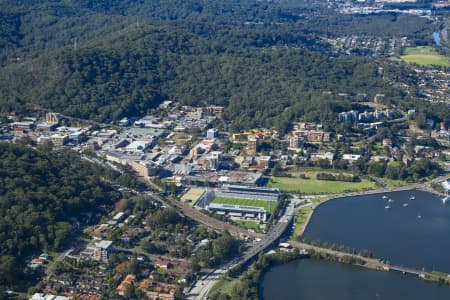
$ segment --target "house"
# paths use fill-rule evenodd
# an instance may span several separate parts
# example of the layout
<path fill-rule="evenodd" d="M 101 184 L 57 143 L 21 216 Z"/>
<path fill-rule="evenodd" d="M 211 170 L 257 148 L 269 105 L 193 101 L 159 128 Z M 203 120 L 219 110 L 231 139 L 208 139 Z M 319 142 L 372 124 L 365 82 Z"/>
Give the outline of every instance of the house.
<path fill-rule="evenodd" d="M 118 221 L 116 222 L 120 222 L 126 217 L 125 213 L 121 212 L 117 213 L 113 218 L 113 220 Z"/>
<path fill-rule="evenodd" d="M 156 266 L 156 267 L 160 268 L 167 269 L 171 267 L 171 262 L 166 260 L 157 260 L 155 264 Z"/>
<path fill-rule="evenodd" d="M 49 256 L 47 253 L 42 253 L 39 257 L 39 258 L 44 260 L 48 260 Z"/>
<path fill-rule="evenodd" d="M 188 269 L 190 267 L 190 263 L 185 261 L 177 260 L 171 260 L 170 262 L 172 266 L 178 267 L 184 269 Z"/>
<path fill-rule="evenodd" d="M 125 277 L 125 278 L 119 285 L 116 290 L 119 295 L 124 296 L 125 296 L 125 291 L 127 287 L 135 282 L 136 276 L 132 274 L 130 274 Z"/>
<path fill-rule="evenodd" d="M 311 153 L 310 157 L 311 161 L 317 161 L 321 159 L 323 160 L 327 160 L 331 163 L 333 159 L 334 155 L 332 152 L 321 152 L 317 153 Z"/>
<path fill-rule="evenodd" d="M 146 294 L 149 299 L 156 300 L 156 299 L 161 300 L 171 300 L 175 299 L 174 295 L 170 294 L 155 292 L 146 292 Z"/>
<path fill-rule="evenodd" d="M 153 285 L 153 281 L 150 279 L 145 279 L 139 283 L 139 288 L 142 290 L 147 290 L 151 289 Z"/>
<path fill-rule="evenodd" d="M 31 263 L 33 264 L 40 265 L 44 264 L 46 260 L 40 258 L 36 258 L 32 260 Z"/>
<path fill-rule="evenodd" d="M 342 158 L 344 160 L 348 160 L 346 161 L 352 162 L 358 160 L 361 156 L 362 155 L 352 154 L 344 154 Z"/>

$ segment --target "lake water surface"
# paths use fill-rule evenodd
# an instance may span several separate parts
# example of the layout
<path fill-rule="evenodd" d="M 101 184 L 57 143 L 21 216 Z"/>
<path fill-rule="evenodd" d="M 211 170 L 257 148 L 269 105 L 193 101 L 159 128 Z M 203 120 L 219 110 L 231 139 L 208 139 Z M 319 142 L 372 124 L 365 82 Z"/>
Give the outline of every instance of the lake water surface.
<path fill-rule="evenodd" d="M 348 246 L 358 250 L 367 249 L 373 253 L 375 257 L 389 261 L 393 264 L 411 267 L 428 271 L 437 270 L 450 273 L 450 204 L 443 204 L 440 198 L 432 194 L 419 191 L 404 191 L 391 193 L 341 198 L 324 203 L 316 209 L 305 232 L 305 236 L 311 240 L 316 240 Z M 337 263 L 305 259 L 272 268 L 265 274 L 260 284 L 260 295 L 266 300 L 303 299 L 307 300 L 326 299 L 450 299 L 450 287 L 424 281 L 414 276 L 404 275 L 398 272 L 383 272 Z M 410 200 L 410 196 L 415 196 L 415 200 Z"/>
<path fill-rule="evenodd" d="M 263 300 L 358 300 L 382 299 L 387 300 L 397 300 L 401 299 L 418 300 L 450 299 L 450 287 L 424 281 L 412 276 L 402 274 L 398 272 L 385 272 L 332 262 L 320 261 L 309 259 L 296 261 L 270 269 L 263 277 L 260 287 L 260 295 Z"/>
<path fill-rule="evenodd" d="M 436 270 L 450 273 L 450 204 L 444 205 L 438 197 L 429 193 L 418 191 L 406 191 L 393 193 L 341 198 L 327 202 L 317 208 L 305 232 L 304 236 L 312 240 L 317 240 L 349 246 L 358 250 L 367 249 L 373 253 L 378 258 L 389 261 L 393 264 L 406 266 L 429 271 Z M 413 194 L 417 198 L 414 200 L 408 200 Z M 387 195 L 388 199 L 382 199 L 383 195 Z M 394 202 L 388 202 L 389 197 Z"/>

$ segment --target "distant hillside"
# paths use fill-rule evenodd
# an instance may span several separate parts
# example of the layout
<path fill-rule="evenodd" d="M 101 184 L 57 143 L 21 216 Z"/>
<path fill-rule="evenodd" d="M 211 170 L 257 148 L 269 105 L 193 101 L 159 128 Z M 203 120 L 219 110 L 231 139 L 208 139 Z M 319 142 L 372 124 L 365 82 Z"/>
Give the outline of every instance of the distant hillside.
<path fill-rule="evenodd" d="M 355 57 L 331 58 L 326 54 L 308 50 L 306 46 L 299 48 L 278 48 L 268 49 L 257 47 L 236 48 L 235 43 L 252 41 L 253 37 L 245 38 L 232 34 L 228 36 L 229 44 L 211 40 L 179 29 L 175 27 L 143 25 L 138 28 L 132 26 L 75 49 L 71 47 L 49 52 L 39 58 L 5 67 L 0 75 L 0 110 L 5 111 L 24 108 L 23 103 L 32 106 L 36 104 L 78 117 L 107 121 L 116 120 L 124 116 L 143 114 L 166 98 L 186 104 L 215 104 L 227 106 L 226 116 L 235 128 L 259 125 L 284 129 L 295 118 L 305 116 L 311 120 L 330 119 L 336 110 L 349 108 L 351 97 L 339 99 L 324 92 L 356 94 L 365 92 L 371 97 L 377 93 L 384 93 L 390 98 L 401 97 L 376 74 L 377 67 L 364 59 Z"/>
<path fill-rule="evenodd" d="M 349 108 L 355 94 L 366 93 L 370 99 L 379 92 L 386 95 L 383 101 L 397 104 L 409 98 L 387 83 L 390 75 L 397 72 L 385 66 L 384 79 L 378 76 L 378 63 L 368 58 L 334 55 L 330 45 L 323 42 L 322 35 L 357 34 L 368 34 L 384 36 L 409 34 L 420 37 L 430 30 L 428 22 L 416 17 L 390 15 L 370 16 L 341 16 L 326 8 L 303 3 L 285 5 L 287 1 L 226 0 L 222 1 L 186 0 L 94 1 L 90 0 L 30 1 L 0 0 L 0 79 L 0 113 L 14 111 L 25 112 L 34 107 L 44 107 L 77 117 L 111 122 L 125 116 L 145 114 L 166 98 L 192 105 L 217 104 L 226 106 L 225 119 L 232 129 L 241 129 L 259 125 L 277 128 L 284 132 L 292 120 L 301 118 L 306 120 L 327 122 L 335 119 L 338 112 Z M 348 98 L 335 96 L 340 93 L 349 94 Z"/>

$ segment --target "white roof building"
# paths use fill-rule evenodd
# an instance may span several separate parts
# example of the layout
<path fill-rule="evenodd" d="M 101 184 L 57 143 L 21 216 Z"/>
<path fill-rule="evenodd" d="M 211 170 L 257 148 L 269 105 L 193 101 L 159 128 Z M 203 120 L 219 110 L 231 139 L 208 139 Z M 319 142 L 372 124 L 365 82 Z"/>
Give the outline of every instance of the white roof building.
<path fill-rule="evenodd" d="M 35 293 L 30 300 L 68 300 L 72 299 L 71 297 L 59 296 L 47 294 L 48 295 L 41 293 Z"/>
<path fill-rule="evenodd" d="M 355 161 L 359 159 L 361 156 L 362 155 L 350 154 L 344 154 L 343 156 L 343 160 Z"/>
<path fill-rule="evenodd" d="M 126 150 L 129 151 L 134 151 L 132 152 L 139 151 L 143 151 L 152 143 L 148 141 L 138 140 L 136 141 L 134 141 L 127 146 L 126 145 Z"/>

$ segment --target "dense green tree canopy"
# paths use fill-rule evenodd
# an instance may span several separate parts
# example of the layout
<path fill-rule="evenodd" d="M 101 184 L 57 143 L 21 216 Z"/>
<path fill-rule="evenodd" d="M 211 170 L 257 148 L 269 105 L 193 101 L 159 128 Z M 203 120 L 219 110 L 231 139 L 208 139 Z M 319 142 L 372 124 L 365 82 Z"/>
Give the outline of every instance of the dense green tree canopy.
<path fill-rule="evenodd" d="M 61 250 L 71 238 L 74 230 L 78 227 L 77 223 L 87 221 L 86 213 L 90 212 L 94 215 L 105 205 L 109 206 L 120 196 L 106 184 L 101 181 L 99 176 L 103 172 L 92 165 L 80 159 L 75 152 L 67 151 L 49 151 L 48 147 L 41 147 L 37 150 L 18 144 L 0 143 L 0 245 L 0 285 L 13 283 L 19 274 L 23 273 L 23 269 L 18 272 L 19 266 L 23 266 L 26 255 L 37 254 L 45 250 Z"/>
<path fill-rule="evenodd" d="M 322 36 L 365 35 L 389 37 L 410 36 L 419 40 L 431 33 L 433 25 L 424 18 L 394 14 L 366 16 L 340 15 L 317 2 L 300 2 L 286 1 L 268 2 L 249 0 L 204 1 L 200 0 L 84 1 L 62 0 L 19 1 L 1 0 L 0 5 L 0 65 L 0 112 L 23 111 L 38 107 L 53 109 L 69 115 L 104 121 L 114 121 L 124 116 L 143 115 L 167 98 L 186 104 L 216 104 L 227 106 L 225 117 L 233 129 L 241 129 L 259 125 L 277 128 L 284 131 L 292 120 L 301 119 L 326 122 L 336 117 L 336 113 L 350 108 L 350 104 L 358 93 L 366 93 L 370 99 L 377 93 L 385 94 L 384 102 L 394 104 L 411 103 L 410 97 L 389 84 L 386 79 L 408 78 L 405 73 L 389 66 L 384 66 L 384 79 L 377 72 L 379 64 L 365 58 L 333 55 L 329 45 L 323 42 Z M 448 109 L 438 116 L 434 109 L 424 107 L 426 114 L 439 120 L 448 116 Z M 348 97 L 336 96 L 343 93 Z"/>

